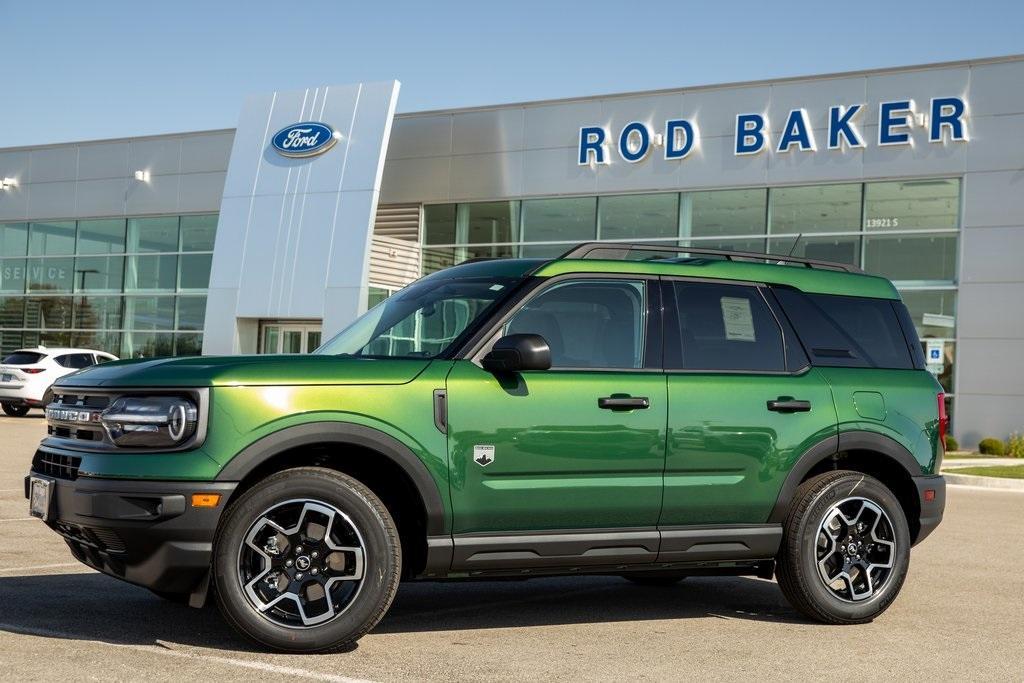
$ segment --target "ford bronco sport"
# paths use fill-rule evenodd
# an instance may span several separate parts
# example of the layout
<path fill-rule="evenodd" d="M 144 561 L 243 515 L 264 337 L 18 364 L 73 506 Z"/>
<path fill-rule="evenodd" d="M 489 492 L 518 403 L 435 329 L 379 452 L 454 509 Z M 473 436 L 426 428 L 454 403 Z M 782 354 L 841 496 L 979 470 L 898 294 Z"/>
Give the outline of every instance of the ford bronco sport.
<path fill-rule="evenodd" d="M 466 263 L 426 276 L 366 313 L 310 356 L 194 357 L 106 363 L 60 379 L 47 412 L 48 430 L 24 483 L 31 511 L 65 539 L 75 557 L 92 568 L 198 607 L 212 594 L 228 623 L 268 648 L 294 652 L 334 651 L 360 638 L 384 616 L 402 579 L 612 574 L 643 584 L 668 585 L 694 574 L 774 575 L 790 603 L 808 618 L 834 624 L 867 623 L 893 603 L 907 574 L 910 548 L 932 532 L 942 519 L 946 486 L 939 472 L 946 421 L 942 389 L 929 372 L 911 320 L 891 282 L 848 266 L 772 255 L 590 243 L 553 260 L 490 260 Z"/>

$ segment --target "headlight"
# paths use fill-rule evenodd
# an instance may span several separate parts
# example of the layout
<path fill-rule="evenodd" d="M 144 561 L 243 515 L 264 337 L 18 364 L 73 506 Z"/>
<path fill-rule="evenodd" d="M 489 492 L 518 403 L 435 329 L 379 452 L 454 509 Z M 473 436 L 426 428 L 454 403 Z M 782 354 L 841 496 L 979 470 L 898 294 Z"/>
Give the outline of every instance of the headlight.
<path fill-rule="evenodd" d="M 121 448 L 134 446 L 151 448 L 179 446 L 195 434 L 198 421 L 198 410 L 196 405 L 188 399 L 174 396 L 155 396 L 151 397 L 123 397 L 116 400 L 101 413 L 100 420 L 113 443 Z"/>

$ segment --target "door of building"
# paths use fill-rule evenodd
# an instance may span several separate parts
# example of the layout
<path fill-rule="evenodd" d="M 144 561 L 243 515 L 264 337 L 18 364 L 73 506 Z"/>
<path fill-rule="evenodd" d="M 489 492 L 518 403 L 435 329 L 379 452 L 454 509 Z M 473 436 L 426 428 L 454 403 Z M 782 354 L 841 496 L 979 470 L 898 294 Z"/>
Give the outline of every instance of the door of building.
<path fill-rule="evenodd" d="M 320 323 L 301 323 L 272 321 L 261 323 L 259 353 L 266 354 L 292 354 L 309 353 L 316 349 L 321 343 L 322 332 Z"/>

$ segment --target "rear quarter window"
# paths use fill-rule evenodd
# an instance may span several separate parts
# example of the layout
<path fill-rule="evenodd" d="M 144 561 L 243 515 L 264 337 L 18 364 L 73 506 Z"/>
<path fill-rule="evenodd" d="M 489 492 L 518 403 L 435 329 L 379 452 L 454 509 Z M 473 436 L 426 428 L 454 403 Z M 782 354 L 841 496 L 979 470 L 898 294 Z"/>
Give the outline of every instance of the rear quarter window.
<path fill-rule="evenodd" d="M 820 366 L 841 367 L 867 367 L 893 369 L 914 369 L 916 364 L 911 352 L 911 340 L 907 339 L 901 326 L 897 306 L 902 306 L 901 302 L 873 298 L 806 293 L 786 288 L 775 288 L 776 297 L 800 338 L 813 364 Z"/>
<path fill-rule="evenodd" d="M 7 356 L 3 359 L 2 363 L 9 365 L 34 365 L 46 358 L 46 354 L 31 352 L 16 352 Z"/>

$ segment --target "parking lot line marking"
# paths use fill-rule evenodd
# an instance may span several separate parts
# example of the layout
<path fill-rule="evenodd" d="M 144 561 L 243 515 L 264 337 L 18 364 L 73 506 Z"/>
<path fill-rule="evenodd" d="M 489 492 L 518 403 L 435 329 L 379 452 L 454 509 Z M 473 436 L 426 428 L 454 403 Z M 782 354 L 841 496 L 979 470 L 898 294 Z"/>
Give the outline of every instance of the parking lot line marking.
<path fill-rule="evenodd" d="M 38 518 L 32 517 L 26 517 L 24 518 L 20 518 L 0 519 L 0 523 L 15 522 L 19 522 L 35 520 Z"/>
<path fill-rule="evenodd" d="M 77 563 L 66 563 L 42 565 L 20 567 L 0 568 L 0 573 L 6 573 L 24 571 L 36 571 L 46 569 L 77 567 L 87 567 L 84 564 L 76 562 Z"/>
<path fill-rule="evenodd" d="M 173 648 L 160 640 L 158 645 L 138 645 L 83 639 L 80 634 L 50 629 L 40 628 L 0 622 L 0 630 L 28 636 L 68 639 L 109 647 L 132 650 L 213 663 L 229 665 L 274 674 L 307 678 L 335 683 L 373 683 L 365 679 L 360 679 L 322 673 L 291 667 L 282 666 L 260 661 L 242 660 L 229 657 L 189 652 Z"/>

